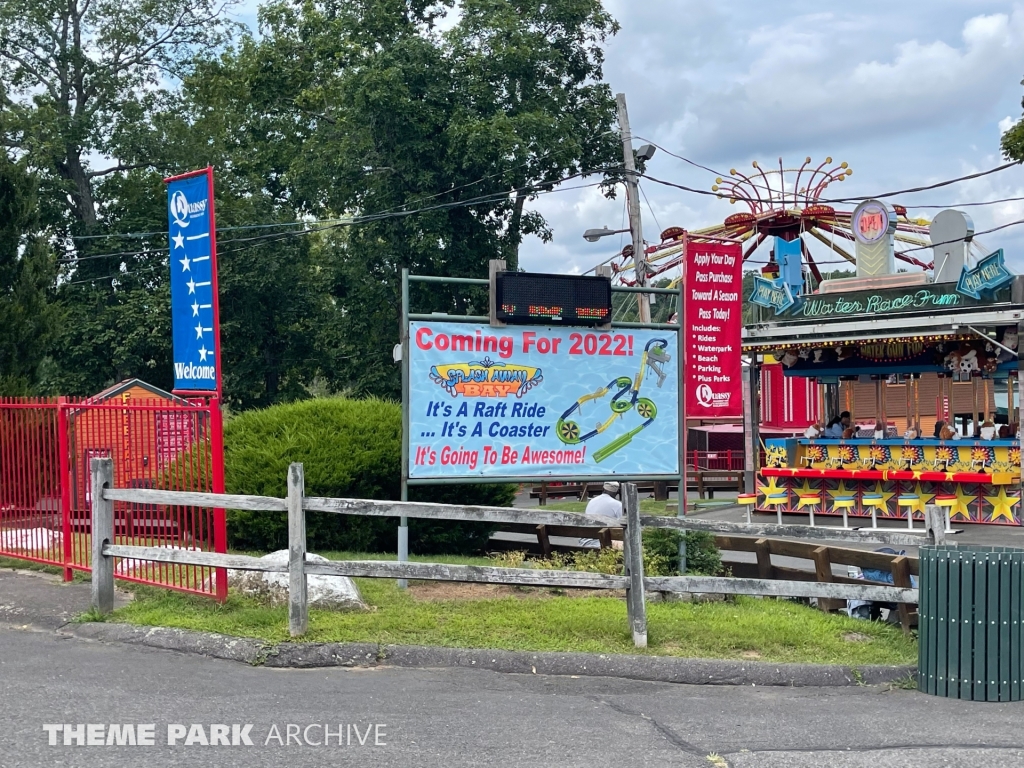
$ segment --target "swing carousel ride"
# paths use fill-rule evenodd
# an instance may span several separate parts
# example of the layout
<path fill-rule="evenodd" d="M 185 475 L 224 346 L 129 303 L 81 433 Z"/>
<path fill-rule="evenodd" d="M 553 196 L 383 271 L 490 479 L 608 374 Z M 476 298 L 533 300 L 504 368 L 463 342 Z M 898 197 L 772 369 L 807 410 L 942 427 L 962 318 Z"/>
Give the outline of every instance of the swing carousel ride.
<path fill-rule="evenodd" d="M 721 198 L 747 209 L 730 215 L 720 224 L 692 230 L 672 226 L 661 232 L 661 243 L 647 247 L 648 277 L 654 279 L 679 267 L 683 260 L 684 239 L 694 242 L 734 241 L 744 243 L 743 255 L 745 263 L 764 242 L 776 237 L 786 242 L 798 242 L 806 271 L 819 283 L 822 279 L 822 271 L 809 246 L 809 241 L 822 245 L 837 256 L 827 261 L 832 264 L 846 262 L 854 266 L 857 260 L 851 251 L 856 240 L 852 226 L 853 210 L 842 210 L 820 201 L 829 186 L 850 177 L 854 172 L 846 162 L 834 163 L 830 156 L 816 166 L 808 156 L 799 167 L 786 169 L 780 157 L 777 168 L 766 168 L 754 160 L 752 173 L 746 174 L 733 167 L 727 177 L 718 177 L 711 189 Z M 929 221 L 908 218 L 906 207 L 895 205 L 897 219 L 895 240 L 908 248 L 929 248 Z M 611 263 L 613 272 L 623 285 L 635 285 L 632 245 L 627 245 Z M 895 258 L 919 269 L 931 269 L 933 264 L 897 249 Z"/>
<path fill-rule="evenodd" d="M 760 443 L 767 460 L 756 470 L 756 511 L 831 516 L 900 519 L 911 529 L 930 503 L 945 508 L 949 521 L 1024 525 L 1017 382 L 1024 382 L 1024 355 L 1018 353 L 1018 339 L 1024 331 L 1024 280 L 1006 268 L 1002 250 L 982 251 L 969 216 L 958 210 L 942 210 L 931 221 L 909 217 L 906 208 L 876 199 L 859 199 L 844 208 L 824 193 L 853 174 L 848 164 L 827 158 L 815 166 L 809 157 L 798 168 L 764 167 L 755 162 L 747 175 L 735 169 L 717 178 L 711 192 L 742 208 L 717 225 L 695 230 L 672 227 L 662 232 L 660 244 L 647 246 L 648 281 L 668 278 L 683 263 L 688 242 L 740 242 L 747 264 L 763 244 L 770 253 L 755 271 L 741 347 L 750 364 L 762 369 L 760 397 L 754 392 L 745 406 L 750 433 L 763 424 L 759 402 L 772 400 L 765 381 L 787 382 L 782 410 L 808 415 L 788 437 L 768 437 Z M 632 249 L 628 246 L 612 262 L 614 278 L 626 285 L 636 284 Z M 850 265 L 839 276 L 824 264 Z"/>

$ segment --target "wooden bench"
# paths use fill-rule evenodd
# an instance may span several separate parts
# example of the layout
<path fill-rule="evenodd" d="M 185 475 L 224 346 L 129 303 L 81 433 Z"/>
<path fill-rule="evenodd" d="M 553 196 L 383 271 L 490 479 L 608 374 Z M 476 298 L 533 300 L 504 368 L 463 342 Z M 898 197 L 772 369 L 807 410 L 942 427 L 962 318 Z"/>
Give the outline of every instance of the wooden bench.
<path fill-rule="evenodd" d="M 707 498 L 713 499 L 715 490 L 735 491 L 739 493 L 744 493 L 744 470 L 708 470 L 702 469 L 693 471 L 696 480 L 695 487 L 700 499 L 704 499 L 707 492 Z M 690 485 L 688 481 L 688 491 Z"/>
<path fill-rule="evenodd" d="M 594 539 L 598 541 L 600 548 L 611 548 L 613 541 L 623 541 L 623 528 L 596 528 L 580 526 L 563 526 L 520 524 L 503 524 L 499 532 L 508 533 L 531 534 L 536 537 L 536 541 L 511 541 L 491 538 L 488 549 L 499 551 L 523 551 L 548 557 L 555 551 L 585 551 L 591 549 L 578 543 L 571 544 L 551 543 L 551 537 L 562 537 L 576 539 Z"/>
<path fill-rule="evenodd" d="M 723 535 L 715 535 L 715 543 L 721 552 L 738 551 L 755 553 L 757 563 L 723 560 L 733 576 L 741 578 L 769 579 L 831 583 L 889 586 L 889 583 L 833 574 L 832 564 L 852 566 L 862 569 L 890 571 L 896 587 L 912 588 L 911 575 L 919 576 L 919 559 L 913 557 L 847 548 L 821 545 L 816 542 L 805 542 L 786 540 Z M 917 605 L 897 604 L 902 629 L 907 632 L 918 623 Z M 771 560 L 772 555 L 808 560 L 811 567 L 807 569 L 776 565 Z M 818 605 L 824 612 L 844 609 L 846 600 L 819 599 Z"/>
<path fill-rule="evenodd" d="M 690 467 L 687 473 L 687 491 L 697 493 L 701 499 L 706 497 L 713 500 L 715 490 L 733 491 L 744 493 L 744 470 L 694 469 Z M 553 498 L 572 498 L 581 502 L 601 494 L 603 483 L 577 483 L 555 484 L 543 483 L 530 489 L 529 497 L 539 499 L 540 506 L 546 506 L 547 500 Z M 637 483 L 638 494 L 653 494 L 656 500 L 667 500 L 671 492 L 678 490 L 678 483 L 670 483 L 666 481 Z"/>
<path fill-rule="evenodd" d="M 539 499 L 540 506 L 545 506 L 549 498 L 572 498 L 579 501 L 585 501 L 601 494 L 603 490 L 603 482 L 590 482 L 588 483 L 569 483 L 559 485 L 544 483 L 531 489 L 529 497 Z M 668 483 L 660 482 L 637 484 L 638 494 L 644 494 L 655 493 L 656 497 L 660 486 L 666 486 L 665 494 L 667 498 Z"/>

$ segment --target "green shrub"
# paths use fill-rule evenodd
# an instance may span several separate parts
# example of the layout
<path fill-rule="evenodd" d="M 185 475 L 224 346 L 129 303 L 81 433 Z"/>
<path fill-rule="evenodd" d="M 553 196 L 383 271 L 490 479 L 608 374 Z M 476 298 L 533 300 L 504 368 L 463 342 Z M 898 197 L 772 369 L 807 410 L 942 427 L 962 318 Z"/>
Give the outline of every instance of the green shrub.
<path fill-rule="evenodd" d="M 721 554 L 715 545 L 713 534 L 703 531 L 688 531 L 685 533 L 687 574 L 715 576 L 722 574 Z M 643 530 L 643 547 L 646 555 L 657 557 L 670 565 L 671 573 L 649 574 L 650 575 L 674 575 L 678 573 L 678 549 L 684 533 L 671 529 L 649 528 Z"/>
<path fill-rule="evenodd" d="M 288 465 L 293 462 L 303 462 L 306 496 L 397 500 L 400 496 L 401 410 L 397 403 L 376 399 L 322 398 L 246 412 L 233 417 L 225 424 L 225 471 L 227 492 L 285 497 Z M 307 546 L 312 550 L 395 551 L 397 544 L 397 519 L 339 515 L 328 513 L 307 513 Z M 495 526 L 487 524 L 410 519 L 410 549 L 417 553 L 473 554 L 483 550 Z M 228 517 L 229 545 L 237 549 L 272 550 L 287 547 L 287 520 L 281 513 L 230 511 Z M 415 486 L 410 489 L 410 500 L 510 507 L 516 486 L 504 485 Z"/>

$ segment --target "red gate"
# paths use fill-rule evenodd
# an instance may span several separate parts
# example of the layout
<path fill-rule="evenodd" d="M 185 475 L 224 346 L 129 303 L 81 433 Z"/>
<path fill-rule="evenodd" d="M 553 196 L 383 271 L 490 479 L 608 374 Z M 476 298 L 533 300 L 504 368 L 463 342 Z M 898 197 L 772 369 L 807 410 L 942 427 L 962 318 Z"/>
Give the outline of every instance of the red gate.
<path fill-rule="evenodd" d="M 0 555 L 62 567 L 68 580 L 74 570 L 89 571 L 91 551 L 91 517 L 90 458 L 112 457 L 117 487 L 223 492 L 223 453 L 221 413 L 216 399 L 193 400 L 131 397 L 131 390 L 110 396 L 81 399 L 0 398 Z M 226 522 L 224 509 L 120 503 L 115 503 L 115 536 L 117 543 L 226 552 Z M 224 599 L 227 589 L 225 570 L 121 559 L 115 574 L 120 578 Z"/>

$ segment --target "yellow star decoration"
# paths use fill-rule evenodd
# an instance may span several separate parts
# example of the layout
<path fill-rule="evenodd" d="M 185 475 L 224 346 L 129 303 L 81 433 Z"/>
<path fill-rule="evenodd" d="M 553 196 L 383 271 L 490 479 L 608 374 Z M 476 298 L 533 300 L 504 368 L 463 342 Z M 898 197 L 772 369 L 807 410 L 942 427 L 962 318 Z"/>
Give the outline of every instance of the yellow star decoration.
<path fill-rule="evenodd" d="M 855 491 L 845 488 L 845 480 L 840 480 L 839 487 L 835 490 L 829 490 L 828 493 L 833 499 L 838 498 L 850 497 L 855 495 Z"/>
<path fill-rule="evenodd" d="M 992 512 L 989 522 L 994 522 L 1003 517 L 1012 523 L 1014 522 L 1013 507 L 1020 503 L 1020 499 L 1008 497 L 1005 488 L 1000 487 L 998 496 L 984 496 L 985 500 L 992 504 Z"/>
<path fill-rule="evenodd" d="M 975 496 L 965 493 L 962 485 L 958 484 L 954 487 L 956 488 L 957 504 L 949 510 L 951 519 L 957 515 L 963 515 L 966 519 L 970 519 L 969 504 L 976 500 Z"/>
<path fill-rule="evenodd" d="M 888 510 L 888 505 L 891 498 L 895 496 L 895 492 L 884 492 L 881 482 L 876 482 L 876 484 L 873 493 L 882 497 L 885 506 L 883 508 L 884 510 Z"/>
<path fill-rule="evenodd" d="M 928 494 L 924 493 L 920 482 L 916 483 L 914 494 L 918 497 L 913 505 L 907 505 L 914 511 L 924 514 L 925 509 L 925 505 L 931 502 L 935 494 Z"/>
<path fill-rule="evenodd" d="M 787 488 L 780 488 L 777 484 L 777 478 L 773 476 L 768 478 L 768 482 L 766 485 L 762 485 L 758 492 L 765 496 L 765 503 L 768 504 L 770 499 L 778 500 L 778 497 L 785 496 L 787 492 Z"/>
<path fill-rule="evenodd" d="M 817 488 L 810 488 L 809 481 L 805 478 L 801 487 L 793 490 L 798 495 L 799 501 L 797 509 L 801 509 L 807 506 L 817 506 L 821 504 L 821 493 Z"/>

